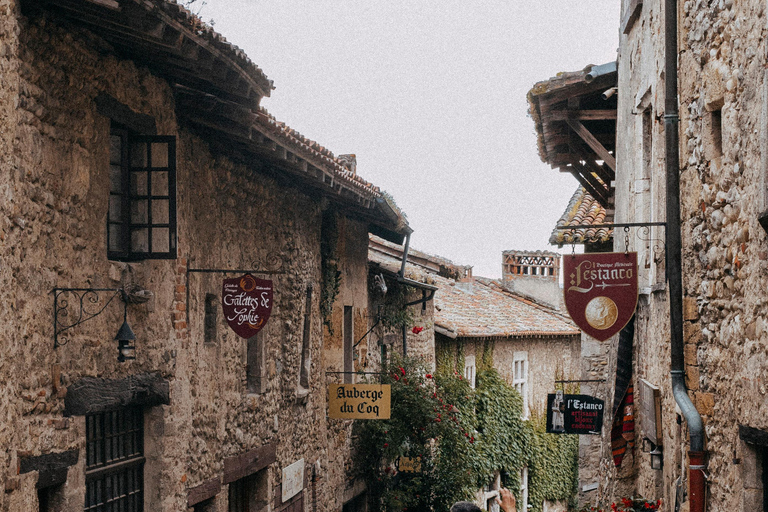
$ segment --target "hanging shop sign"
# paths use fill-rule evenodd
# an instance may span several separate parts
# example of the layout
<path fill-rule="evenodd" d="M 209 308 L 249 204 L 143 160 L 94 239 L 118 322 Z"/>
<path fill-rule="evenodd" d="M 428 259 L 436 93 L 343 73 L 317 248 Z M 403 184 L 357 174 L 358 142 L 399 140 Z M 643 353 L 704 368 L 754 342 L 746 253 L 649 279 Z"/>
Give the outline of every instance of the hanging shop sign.
<path fill-rule="evenodd" d="M 228 324 L 236 334 L 244 338 L 250 338 L 263 328 L 270 316 L 273 300 L 273 284 L 271 280 L 259 279 L 247 273 L 240 277 L 223 280 L 222 305 L 225 318 Z"/>
<path fill-rule="evenodd" d="M 413 474 L 421 472 L 421 457 L 406 457 L 402 456 L 397 458 L 396 465 L 399 472 Z"/>
<path fill-rule="evenodd" d="M 329 384 L 329 417 L 336 419 L 390 419 L 391 393 L 390 385 L 370 384 Z"/>
<path fill-rule="evenodd" d="M 547 405 L 547 433 L 572 434 L 600 434 L 602 428 L 604 405 L 604 401 L 588 395 L 566 394 L 559 390 L 556 394 L 548 394 Z"/>
<path fill-rule="evenodd" d="M 637 253 L 627 253 L 600 253 L 567 255 L 563 257 L 565 278 L 564 289 L 564 300 L 569 315 L 582 331 L 602 342 L 620 331 L 631 319 L 636 308 L 638 296 L 637 271 Z"/>

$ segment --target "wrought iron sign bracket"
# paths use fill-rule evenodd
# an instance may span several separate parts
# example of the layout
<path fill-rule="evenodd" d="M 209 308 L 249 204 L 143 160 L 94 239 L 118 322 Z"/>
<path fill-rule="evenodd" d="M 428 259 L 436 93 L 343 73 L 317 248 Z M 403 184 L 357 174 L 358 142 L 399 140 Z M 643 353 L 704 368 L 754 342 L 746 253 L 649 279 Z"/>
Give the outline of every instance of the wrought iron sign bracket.
<path fill-rule="evenodd" d="M 64 332 L 100 315 L 119 294 L 124 302 L 125 300 L 122 288 L 54 288 L 52 291 L 54 295 L 54 349 L 67 344 L 69 338 L 60 335 Z M 111 294 L 108 299 L 105 294 Z"/>
<path fill-rule="evenodd" d="M 554 229 L 560 231 L 573 231 L 579 229 L 606 229 L 623 228 L 625 235 L 625 252 L 629 250 L 629 232 L 630 228 L 642 228 L 636 235 L 638 239 L 647 243 L 649 251 L 653 243 L 654 260 L 658 262 L 662 256 L 658 254 L 666 249 L 666 244 L 664 240 L 651 238 L 650 233 L 650 228 L 655 227 L 659 227 L 666 228 L 666 222 L 631 222 L 629 223 L 613 223 L 580 225 L 558 226 Z M 574 246 L 576 242 L 572 242 Z"/>

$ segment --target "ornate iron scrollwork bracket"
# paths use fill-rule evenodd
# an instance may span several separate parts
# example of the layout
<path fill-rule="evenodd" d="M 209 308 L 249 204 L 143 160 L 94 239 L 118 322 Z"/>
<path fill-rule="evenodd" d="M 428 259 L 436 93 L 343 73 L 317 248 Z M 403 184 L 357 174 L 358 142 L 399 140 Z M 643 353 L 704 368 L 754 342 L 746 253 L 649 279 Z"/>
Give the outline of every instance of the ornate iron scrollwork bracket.
<path fill-rule="evenodd" d="M 122 298 L 123 288 L 54 288 L 54 349 L 67 344 L 69 340 L 63 333 L 101 314 L 118 295 Z"/>
<path fill-rule="evenodd" d="M 640 222 L 636 223 L 615 223 L 557 226 L 555 229 L 559 231 L 573 231 L 581 229 L 587 230 L 590 229 L 605 229 L 624 228 L 625 232 L 628 232 L 630 228 L 641 228 L 636 234 L 637 238 L 642 241 L 647 243 L 650 251 L 652 245 L 652 248 L 655 261 L 660 261 L 661 255 L 665 248 L 665 244 L 664 240 L 652 238 L 650 234 L 651 227 L 659 227 L 666 228 L 666 222 Z M 624 242 L 628 247 L 628 239 Z"/>

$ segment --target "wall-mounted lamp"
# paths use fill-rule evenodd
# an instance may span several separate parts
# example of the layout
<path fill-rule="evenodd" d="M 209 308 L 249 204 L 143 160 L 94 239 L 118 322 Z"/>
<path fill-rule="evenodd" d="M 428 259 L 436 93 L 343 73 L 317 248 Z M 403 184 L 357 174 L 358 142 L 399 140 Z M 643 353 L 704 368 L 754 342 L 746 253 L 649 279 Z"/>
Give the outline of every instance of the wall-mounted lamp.
<path fill-rule="evenodd" d="M 655 470 L 661 470 L 663 467 L 663 452 L 659 446 L 655 446 L 654 449 L 650 452 L 651 462 L 651 468 Z"/>
<path fill-rule="evenodd" d="M 651 468 L 655 470 L 661 470 L 663 467 L 663 454 L 662 447 L 657 445 L 647 438 L 643 438 L 642 443 L 642 452 L 650 454 L 651 460 Z"/>
<path fill-rule="evenodd" d="M 114 339 L 118 342 L 118 361 L 123 362 L 127 360 L 135 360 L 135 344 L 133 344 L 136 338 L 132 330 L 127 322 L 127 303 L 124 303 L 124 321 Z"/>
<path fill-rule="evenodd" d="M 66 345 L 69 340 L 66 331 L 79 325 L 101 314 L 114 299 L 119 295 L 124 305 L 124 320 L 114 339 L 118 342 L 118 361 L 122 362 L 135 359 L 135 335 L 127 321 L 127 302 L 140 302 L 135 300 L 121 288 L 115 289 L 79 288 L 56 288 L 53 290 L 54 296 L 54 348 Z M 111 295 L 106 297 L 107 292 Z"/>

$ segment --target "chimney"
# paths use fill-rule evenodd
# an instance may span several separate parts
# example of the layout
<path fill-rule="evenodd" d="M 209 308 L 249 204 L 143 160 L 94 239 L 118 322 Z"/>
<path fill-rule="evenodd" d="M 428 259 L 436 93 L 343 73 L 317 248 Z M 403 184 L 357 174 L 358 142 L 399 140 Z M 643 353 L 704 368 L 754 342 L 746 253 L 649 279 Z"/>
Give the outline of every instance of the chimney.
<path fill-rule="evenodd" d="M 348 169 L 352 174 L 356 174 L 356 154 L 345 154 L 343 155 L 338 155 L 338 159 L 342 165 Z"/>
<path fill-rule="evenodd" d="M 502 275 L 502 285 L 505 289 L 547 304 L 557 309 L 561 309 L 562 299 L 562 292 L 559 282 L 561 254 L 544 251 L 521 251 L 509 250 L 503 252 Z"/>

